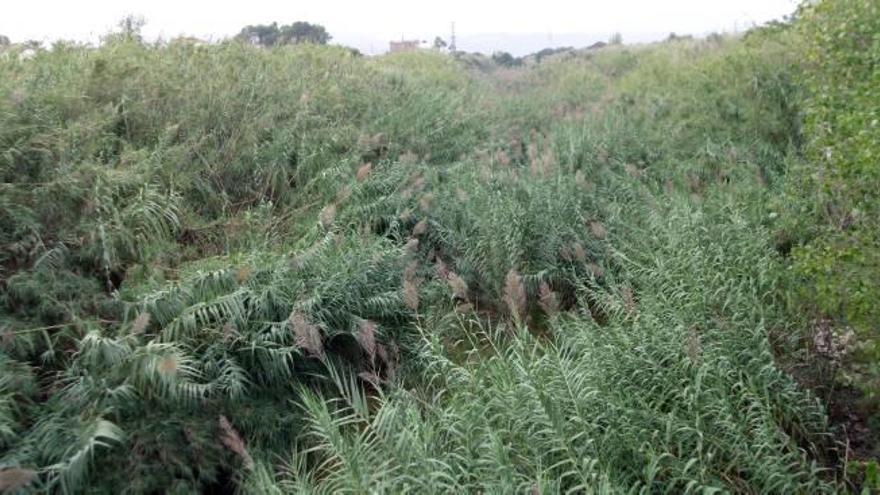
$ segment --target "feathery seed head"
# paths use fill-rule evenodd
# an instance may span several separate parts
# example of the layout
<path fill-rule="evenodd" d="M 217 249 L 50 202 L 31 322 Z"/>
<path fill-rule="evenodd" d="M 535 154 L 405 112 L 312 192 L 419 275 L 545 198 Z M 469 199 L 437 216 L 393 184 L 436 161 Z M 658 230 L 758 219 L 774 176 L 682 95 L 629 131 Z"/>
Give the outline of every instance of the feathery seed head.
<path fill-rule="evenodd" d="M 376 353 L 376 337 L 375 339 L 377 325 L 373 322 L 368 320 L 364 320 L 359 323 L 358 332 L 356 338 L 362 349 L 366 352 L 370 359 L 371 363 L 375 363 Z"/>
<path fill-rule="evenodd" d="M 539 305 L 544 312 L 549 316 L 553 316 L 559 312 L 559 305 L 556 293 L 552 291 L 549 285 L 546 281 L 540 283 L 539 294 Z"/>
<path fill-rule="evenodd" d="M 25 487 L 36 478 L 37 472 L 33 470 L 14 467 L 0 469 L 0 493 L 6 494 L 7 493 L 12 494 Z"/>
<path fill-rule="evenodd" d="M 244 466 L 248 469 L 253 469 L 253 460 L 247 449 L 244 441 L 238 432 L 224 415 L 220 415 L 219 420 L 219 424 L 221 432 L 220 440 L 223 445 L 242 459 Z"/>
<path fill-rule="evenodd" d="M 320 330 L 314 325 L 308 321 L 305 315 L 298 311 L 294 310 L 290 315 L 287 322 L 290 329 L 294 332 L 296 346 L 304 350 L 311 356 L 316 357 L 323 358 L 324 354 L 324 349 L 322 336 Z"/>
<path fill-rule="evenodd" d="M 640 170 L 636 165 L 629 163 L 628 163 L 624 165 L 625 172 L 632 178 L 637 178 L 641 175 L 641 171 Z"/>
<path fill-rule="evenodd" d="M 449 271 L 447 278 L 447 283 L 451 289 L 455 298 L 462 300 L 468 300 L 468 285 L 457 273 Z"/>
<path fill-rule="evenodd" d="M 235 278 L 238 283 L 241 284 L 249 280 L 252 273 L 252 267 L 244 265 L 235 270 Z"/>
<path fill-rule="evenodd" d="M 420 298 L 418 284 L 418 280 L 403 280 L 403 297 L 404 303 L 411 311 L 417 311 L 419 306 Z"/>
<path fill-rule="evenodd" d="M 144 311 L 139 313 L 133 322 L 131 332 L 135 335 L 140 335 L 144 333 L 150 322 L 151 317 L 149 312 Z"/>
<path fill-rule="evenodd" d="M 382 381 L 380 377 L 373 372 L 367 371 L 359 372 L 357 376 L 371 385 L 375 388 L 378 389 Z"/>
<path fill-rule="evenodd" d="M 527 298 L 525 289 L 522 278 L 515 268 L 510 268 L 505 279 L 504 294 L 503 298 L 511 314 L 517 318 L 521 319 L 525 317 L 527 306 Z"/>
<path fill-rule="evenodd" d="M 367 177 L 371 174 L 372 170 L 372 163 L 366 163 L 358 168 L 356 175 L 356 180 L 360 183 L 367 179 Z"/>
<path fill-rule="evenodd" d="M 342 204 L 350 197 L 351 193 L 351 189 L 347 185 L 343 185 L 337 192 L 336 199 L 336 204 Z"/>
<path fill-rule="evenodd" d="M 415 191 L 420 191 L 425 187 L 426 181 L 424 177 L 420 174 L 415 174 L 410 180 L 411 187 Z"/>
<path fill-rule="evenodd" d="M 573 260 L 573 254 L 570 246 L 568 245 L 563 245 L 560 249 L 559 251 L 560 257 L 564 260 L 569 262 Z"/>
<path fill-rule="evenodd" d="M 426 213 L 430 212 L 434 198 L 434 195 L 431 193 L 426 193 L 421 197 L 419 201 L 419 205 L 422 211 Z"/>
<path fill-rule="evenodd" d="M 224 342 L 230 342 L 234 338 L 237 331 L 234 325 L 230 322 L 226 322 L 222 328 L 222 333 Z"/>
<path fill-rule="evenodd" d="M 414 238 L 410 238 L 405 245 L 404 249 L 407 254 L 414 254 L 418 252 L 419 244 L 420 244 L 419 240 Z"/>
<path fill-rule="evenodd" d="M 418 161 L 418 155 L 413 152 L 408 150 L 400 156 L 398 160 L 400 164 L 407 165 L 415 165 Z"/>
<path fill-rule="evenodd" d="M 178 368 L 178 362 L 176 357 L 172 355 L 169 355 L 160 360 L 158 364 L 158 368 L 159 372 L 165 375 L 176 375 Z"/>
<path fill-rule="evenodd" d="M 438 278 L 442 280 L 447 280 L 449 276 L 450 272 L 446 264 L 443 260 L 438 257 L 435 262 L 435 273 Z"/>
<path fill-rule="evenodd" d="M 621 293 L 625 307 L 628 313 L 633 313 L 636 309 L 636 304 L 635 295 L 633 289 L 628 285 L 623 287 Z"/>
<path fill-rule="evenodd" d="M 691 326 L 688 330 L 685 349 L 686 353 L 693 364 L 699 363 L 701 352 L 700 340 L 697 326 Z"/>
<path fill-rule="evenodd" d="M 415 225 L 412 231 L 412 236 L 417 237 L 423 235 L 427 229 L 427 223 L 426 219 L 422 219 Z"/>
<path fill-rule="evenodd" d="M 577 261 L 582 263 L 586 262 L 587 258 L 586 252 L 583 246 L 580 242 L 575 242 L 572 246 L 571 251 L 573 256 Z"/>
<path fill-rule="evenodd" d="M 335 204 L 329 204 L 322 209 L 320 213 L 319 219 L 321 224 L 325 229 L 329 229 L 332 225 L 335 219 L 337 211 L 337 208 Z"/>
<path fill-rule="evenodd" d="M 411 261 L 405 269 L 403 277 L 403 297 L 404 303 L 411 311 L 418 311 L 420 297 L 419 290 L 421 279 L 417 277 L 418 263 L 415 261 Z"/>

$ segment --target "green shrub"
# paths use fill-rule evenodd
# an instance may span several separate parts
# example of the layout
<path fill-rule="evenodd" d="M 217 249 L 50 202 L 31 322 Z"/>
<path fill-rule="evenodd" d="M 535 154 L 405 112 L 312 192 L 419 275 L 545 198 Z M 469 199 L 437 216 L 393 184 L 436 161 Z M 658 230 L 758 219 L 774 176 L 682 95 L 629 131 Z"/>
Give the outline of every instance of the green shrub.
<path fill-rule="evenodd" d="M 836 318 L 840 327 L 854 327 L 860 342 L 854 365 L 855 383 L 862 386 L 872 402 L 878 399 L 880 344 L 877 323 L 880 317 L 876 302 L 880 295 L 876 282 L 880 274 L 880 225 L 877 221 L 880 207 L 876 192 L 880 184 L 880 114 L 877 109 L 880 104 L 880 7 L 876 2 L 863 0 L 841 0 L 809 3 L 798 12 L 797 28 L 807 69 L 803 76 L 808 95 L 804 108 L 806 141 L 804 160 L 791 170 L 788 189 L 790 234 L 798 244 L 793 251 L 794 268 L 807 282 L 802 293 L 804 301 L 826 315 Z"/>

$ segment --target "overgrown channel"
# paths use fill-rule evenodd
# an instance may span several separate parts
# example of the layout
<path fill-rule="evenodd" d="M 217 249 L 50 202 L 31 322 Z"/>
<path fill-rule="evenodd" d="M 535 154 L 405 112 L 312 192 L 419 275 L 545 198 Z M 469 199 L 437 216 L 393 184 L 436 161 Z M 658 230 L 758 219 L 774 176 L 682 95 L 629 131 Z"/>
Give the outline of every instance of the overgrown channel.
<path fill-rule="evenodd" d="M 876 1 L 830 0 L 801 8 L 792 22 L 753 29 L 744 35 L 562 52 L 512 68 L 476 55 L 428 52 L 365 58 L 339 47 L 303 45 L 263 49 L 232 41 L 202 46 L 182 41 L 152 45 L 120 36 L 95 47 L 59 44 L 28 59 L 8 50 L 0 58 L 0 492 L 49 493 L 826 493 L 880 489 L 876 463 L 878 210 L 880 12 Z"/>

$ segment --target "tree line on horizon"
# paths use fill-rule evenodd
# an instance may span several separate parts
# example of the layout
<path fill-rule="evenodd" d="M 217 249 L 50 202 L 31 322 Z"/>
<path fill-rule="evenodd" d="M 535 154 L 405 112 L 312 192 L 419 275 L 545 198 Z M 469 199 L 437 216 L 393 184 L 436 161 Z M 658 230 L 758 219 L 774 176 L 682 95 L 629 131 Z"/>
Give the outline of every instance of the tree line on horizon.
<path fill-rule="evenodd" d="M 333 38 L 322 24 L 303 21 L 296 21 L 289 24 L 280 24 L 276 21 L 269 24 L 261 24 L 245 25 L 232 39 L 259 46 L 267 47 L 302 44 L 327 45 Z M 574 47 L 549 47 L 519 58 L 504 50 L 495 51 L 490 56 L 493 62 L 502 67 L 515 67 L 521 65 L 527 57 L 533 57 L 538 61 L 548 56 L 574 50 Z M 142 41 L 141 31 L 146 22 L 141 16 L 128 15 L 117 23 L 118 31 L 104 37 L 104 40 L 117 37 Z M 13 43 L 10 37 L 0 33 L 0 47 L 19 45 L 34 49 L 38 48 L 43 44 L 36 40 L 30 40 L 20 43 Z M 585 48 L 592 49 L 623 44 L 623 36 L 618 32 L 614 32 L 607 42 L 599 41 Z M 436 36 L 431 44 L 434 50 L 453 50 L 447 40 L 441 36 Z M 671 33 L 665 41 L 690 40 L 692 36 L 681 36 Z M 459 49 L 454 51 L 463 53 Z M 361 53 L 354 49 L 357 54 Z"/>

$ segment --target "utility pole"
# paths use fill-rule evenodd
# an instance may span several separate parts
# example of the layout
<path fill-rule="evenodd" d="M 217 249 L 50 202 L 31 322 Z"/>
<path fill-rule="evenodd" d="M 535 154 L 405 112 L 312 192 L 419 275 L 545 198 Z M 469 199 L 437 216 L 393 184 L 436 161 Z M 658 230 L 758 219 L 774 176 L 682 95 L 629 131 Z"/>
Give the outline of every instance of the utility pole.
<path fill-rule="evenodd" d="M 455 24 L 454 20 L 451 24 L 451 32 L 449 48 L 450 52 L 452 53 L 456 52 L 456 41 L 455 28 Z"/>

